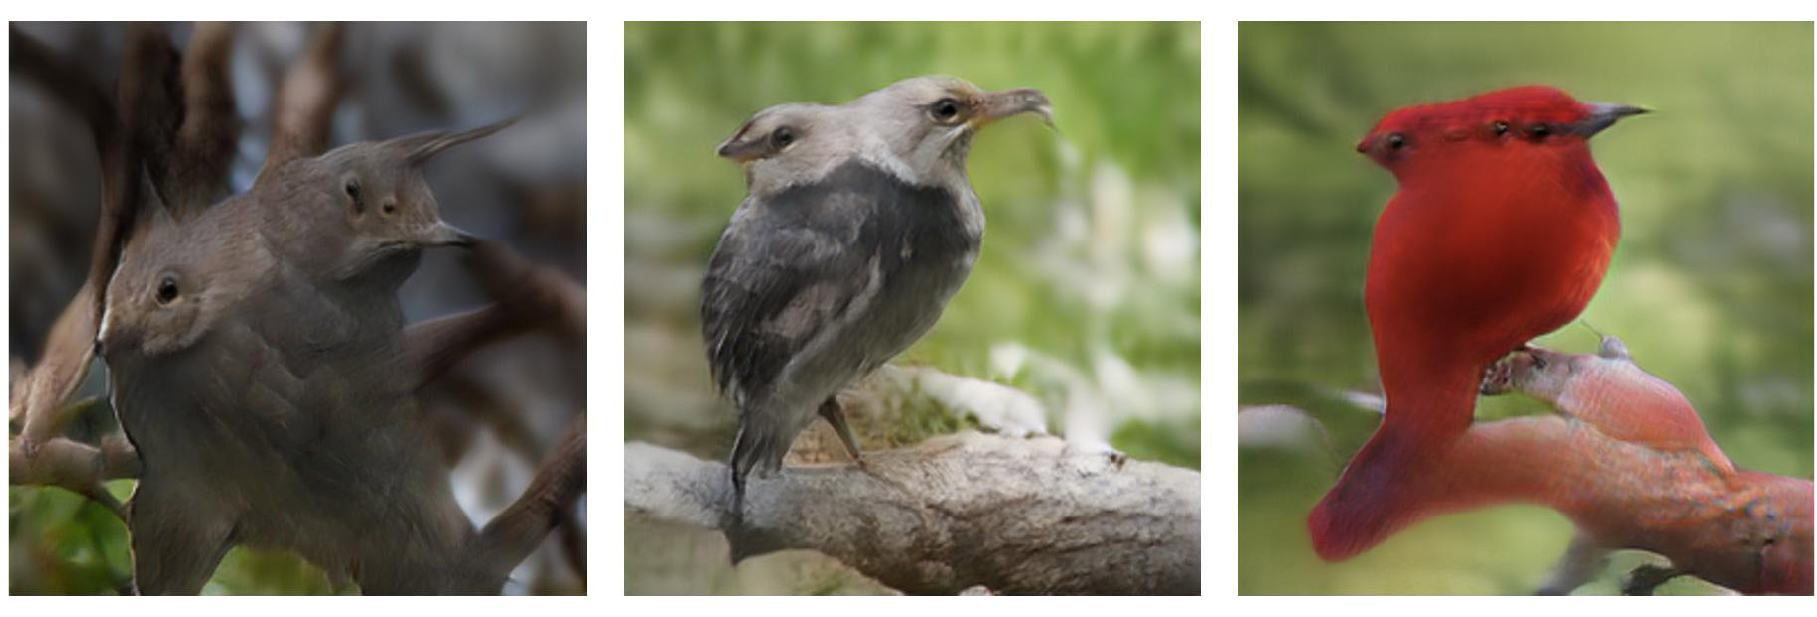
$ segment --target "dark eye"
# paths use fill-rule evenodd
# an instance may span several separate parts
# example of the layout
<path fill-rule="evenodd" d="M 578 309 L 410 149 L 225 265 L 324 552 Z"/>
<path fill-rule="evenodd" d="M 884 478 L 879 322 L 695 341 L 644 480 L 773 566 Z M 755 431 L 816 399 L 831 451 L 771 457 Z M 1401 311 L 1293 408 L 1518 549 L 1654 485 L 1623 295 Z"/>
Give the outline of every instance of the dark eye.
<path fill-rule="evenodd" d="M 1510 127 L 1508 123 L 1504 121 L 1496 121 L 1491 125 L 1495 135 L 1500 136 L 1506 134 Z"/>
<path fill-rule="evenodd" d="M 394 213 L 396 209 L 395 202 L 388 201 L 382 204 L 382 210 L 384 214 L 389 215 Z"/>
<path fill-rule="evenodd" d="M 944 122 L 952 119 L 957 116 L 960 110 L 959 104 L 955 99 L 947 98 L 935 102 L 929 109 L 930 114 L 935 120 Z"/>
<path fill-rule="evenodd" d="M 796 139 L 795 133 L 791 127 L 784 126 L 774 130 L 771 136 L 772 143 L 775 148 L 779 150 L 792 144 Z"/>
<path fill-rule="evenodd" d="M 1406 140 L 1400 133 L 1391 133 L 1386 137 L 1385 142 L 1388 149 L 1393 150 L 1398 150 L 1404 147 Z"/>
<path fill-rule="evenodd" d="M 1543 139 L 1551 134 L 1552 129 L 1549 125 L 1541 123 L 1537 123 L 1529 126 L 1527 129 L 1528 134 L 1535 139 Z"/>
<path fill-rule="evenodd" d="M 363 211 L 363 204 L 360 197 L 360 187 L 358 179 L 350 178 L 345 181 L 344 187 L 344 191 L 351 200 L 356 213 Z"/>
<path fill-rule="evenodd" d="M 169 275 L 165 275 L 160 280 L 157 286 L 156 293 L 156 299 L 160 305 L 167 305 L 176 299 L 179 291 L 175 278 Z"/>

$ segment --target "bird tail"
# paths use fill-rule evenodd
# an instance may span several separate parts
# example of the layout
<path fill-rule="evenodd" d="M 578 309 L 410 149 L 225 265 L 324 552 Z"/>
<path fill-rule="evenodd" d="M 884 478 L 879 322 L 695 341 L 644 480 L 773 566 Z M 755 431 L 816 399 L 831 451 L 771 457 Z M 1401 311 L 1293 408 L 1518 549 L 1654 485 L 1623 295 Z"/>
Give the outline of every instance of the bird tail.
<path fill-rule="evenodd" d="M 778 471 L 790 446 L 790 441 L 780 438 L 774 427 L 762 422 L 753 422 L 749 413 L 741 414 L 739 429 L 735 438 L 729 463 L 734 493 L 734 513 L 741 513 L 747 478 L 753 472 L 766 473 Z"/>
<path fill-rule="evenodd" d="M 1404 433 L 1384 427 L 1374 434 L 1345 469 L 1336 485 L 1326 493 L 1308 517 L 1308 527 L 1314 549 L 1322 559 L 1333 562 L 1346 560 L 1378 544 L 1394 532 L 1420 518 L 1409 506 L 1415 501 L 1408 495 L 1422 467 L 1428 466 L 1436 457 L 1420 457 L 1428 448 L 1409 447 Z"/>
<path fill-rule="evenodd" d="M 1384 422 L 1352 459 L 1333 488 L 1320 501 L 1307 520 L 1315 550 L 1326 561 L 1343 561 L 1374 546 L 1396 531 L 1432 513 L 1429 495 L 1449 449 L 1469 427 L 1475 401 L 1475 384 L 1460 378 L 1452 387 L 1429 389 L 1414 396 L 1390 394 Z"/>

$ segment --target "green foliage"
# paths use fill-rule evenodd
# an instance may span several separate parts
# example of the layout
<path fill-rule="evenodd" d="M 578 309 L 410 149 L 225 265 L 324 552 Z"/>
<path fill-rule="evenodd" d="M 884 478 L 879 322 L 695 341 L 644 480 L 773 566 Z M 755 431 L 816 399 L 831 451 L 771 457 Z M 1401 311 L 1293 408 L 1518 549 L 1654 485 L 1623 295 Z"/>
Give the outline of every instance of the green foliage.
<path fill-rule="evenodd" d="M 9 558 L 12 564 L 8 591 L 14 594 L 112 594 L 130 590 L 130 562 L 125 524 L 105 507 L 82 496 L 62 489 L 10 486 L 9 491 Z"/>
<path fill-rule="evenodd" d="M 1737 465 L 1803 478 L 1812 474 L 1812 24 L 1250 24 L 1239 27 L 1239 390 L 1244 403 L 1288 402 L 1262 396 L 1282 383 L 1379 392 L 1361 290 L 1373 221 L 1395 188 L 1392 177 L 1352 151 L 1355 143 L 1387 110 L 1411 103 L 1452 99 L 1531 82 L 1559 87 L 1582 99 L 1642 104 L 1656 113 L 1626 120 L 1593 141 L 1596 158 L 1622 205 L 1623 236 L 1609 274 L 1582 321 L 1625 340 L 1641 367 L 1675 384 L 1696 404 L 1710 431 Z M 1367 554 L 1342 564 L 1322 564 L 1310 553 L 1303 517 L 1339 472 L 1326 457 L 1293 457 L 1274 450 L 1246 449 L 1240 454 L 1240 591 L 1247 593 L 1530 593 L 1566 543 L 1568 524 L 1532 525 L 1536 512 L 1500 509 L 1419 524 Z M 1593 352 L 1597 339 L 1589 328 L 1572 326 L 1539 342 L 1566 351 Z M 1540 408 L 1518 396 L 1485 399 L 1479 418 L 1533 412 Z M 1342 462 L 1360 443 L 1355 428 L 1333 428 L 1332 459 Z M 1611 592 L 1612 586 L 1593 586 L 1584 592 Z"/>

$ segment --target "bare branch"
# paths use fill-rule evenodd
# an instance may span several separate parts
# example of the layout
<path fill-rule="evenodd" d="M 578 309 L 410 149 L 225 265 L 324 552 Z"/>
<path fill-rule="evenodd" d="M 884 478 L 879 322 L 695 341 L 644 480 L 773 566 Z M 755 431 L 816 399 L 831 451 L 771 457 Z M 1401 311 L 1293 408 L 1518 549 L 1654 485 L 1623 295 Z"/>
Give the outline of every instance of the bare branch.
<path fill-rule="evenodd" d="M 1002 593 L 1191 594 L 1199 593 L 1199 474 L 1195 471 L 1076 449 L 1056 438 L 1014 439 L 968 432 L 937 438 L 908 449 L 866 452 L 864 465 L 789 467 L 776 477 L 751 478 L 740 523 L 734 523 L 728 467 L 643 442 L 626 445 L 625 506 L 629 512 L 725 530 L 735 560 L 788 548 L 817 549 L 888 585 L 913 593 L 954 594 L 978 584 Z"/>
<path fill-rule="evenodd" d="M 532 322 L 550 322 L 571 340 L 580 341 L 585 338 L 585 291 L 573 280 L 556 268 L 533 263 L 496 241 L 478 241 L 467 259 L 468 268 L 493 297 L 519 314 L 520 318 Z"/>
<path fill-rule="evenodd" d="M 341 23 L 326 23 L 318 28 L 303 54 L 288 71 L 274 101 L 273 130 L 267 155 L 258 177 L 265 178 L 268 171 L 292 160 L 317 154 L 325 148 L 333 112 L 344 85 L 337 66 L 337 56 L 344 28 Z"/>
<path fill-rule="evenodd" d="M 416 371 L 414 388 L 419 388 L 443 374 L 467 355 L 481 347 L 538 325 L 551 324 L 575 340 L 585 339 L 585 291 L 557 269 L 533 263 L 496 241 L 478 240 L 465 259 L 468 268 L 496 301 L 488 306 L 411 325 L 405 333 L 406 364 Z"/>
<path fill-rule="evenodd" d="M 108 480 L 137 478 L 140 472 L 140 461 L 130 443 L 120 438 L 108 438 L 99 447 L 59 437 L 41 445 L 37 454 L 27 459 L 16 441 L 9 446 L 9 483 L 16 485 L 60 486 L 79 492 L 85 491 L 92 484 Z"/>
<path fill-rule="evenodd" d="M 232 23 L 204 22 L 195 26 L 181 68 L 181 80 L 184 99 L 184 114 L 182 124 L 176 135 L 176 155 L 172 170 L 170 197 L 173 207 L 207 206 L 227 195 L 229 171 L 241 127 L 230 82 L 229 67 L 236 28 Z"/>
<path fill-rule="evenodd" d="M 561 440 L 545 459 L 529 485 L 516 501 L 487 524 L 474 541 L 468 552 L 470 565 L 499 573 L 501 582 L 503 575 L 530 555 L 559 521 L 562 512 L 574 504 L 581 494 L 585 492 L 586 474 L 585 415 L 576 416 Z"/>
<path fill-rule="evenodd" d="M 179 77 L 180 59 L 164 26 L 156 23 L 137 23 L 128 27 L 118 93 L 119 110 L 133 158 L 141 160 L 155 189 L 166 204 L 171 204 L 168 182 L 177 133 L 183 114 Z M 119 170 L 128 181 L 138 180 L 139 167 L 130 158 Z"/>

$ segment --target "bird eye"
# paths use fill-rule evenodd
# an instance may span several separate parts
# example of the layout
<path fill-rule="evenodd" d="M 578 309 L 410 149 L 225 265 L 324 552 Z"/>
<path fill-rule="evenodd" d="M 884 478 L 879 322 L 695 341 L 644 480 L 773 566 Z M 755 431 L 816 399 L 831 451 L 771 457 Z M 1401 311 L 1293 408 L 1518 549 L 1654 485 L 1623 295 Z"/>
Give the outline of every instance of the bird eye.
<path fill-rule="evenodd" d="M 156 291 L 156 296 L 157 302 L 161 305 L 167 305 L 176 299 L 179 290 L 174 277 L 170 275 L 164 275 L 159 282 Z"/>
<path fill-rule="evenodd" d="M 788 146 L 795 142 L 796 137 L 791 127 L 783 126 L 774 130 L 771 136 L 772 143 L 775 148 L 779 150 Z"/>
<path fill-rule="evenodd" d="M 1404 147 L 1406 139 L 1401 134 L 1397 133 L 1391 133 L 1385 138 L 1385 143 L 1389 150 L 1399 150 Z"/>
<path fill-rule="evenodd" d="M 944 122 L 952 120 L 959 114 L 960 106 L 956 100 L 949 98 L 945 98 L 936 102 L 929 108 L 929 112 L 933 119 L 937 121 Z"/>
<path fill-rule="evenodd" d="M 1528 127 L 1527 131 L 1530 136 L 1536 139 L 1542 139 L 1550 135 L 1552 130 L 1549 125 L 1541 123 L 1536 123 Z"/>
<path fill-rule="evenodd" d="M 360 186 L 357 178 L 348 178 L 345 182 L 344 187 L 344 191 L 351 200 L 355 213 L 363 212 L 363 204 L 360 197 Z"/>
<path fill-rule="evenodd" d="M 382 208 L 383 214 L 390 215 L 395 212 L 396 208 L 395 202 L 389 201 L 383 203 Z"/>
<path fill-rule="evenodd" d="M 1508 123 L 1504 121 L 1496 121 L 1491 125 L 1496 136 L 1500 136 L 1506 134 L 1510 127 Z"/>

